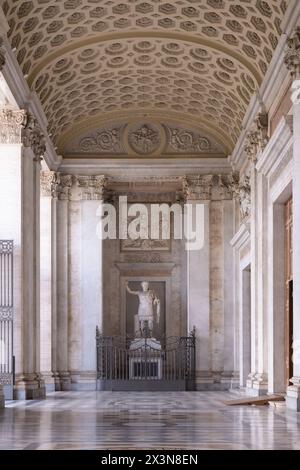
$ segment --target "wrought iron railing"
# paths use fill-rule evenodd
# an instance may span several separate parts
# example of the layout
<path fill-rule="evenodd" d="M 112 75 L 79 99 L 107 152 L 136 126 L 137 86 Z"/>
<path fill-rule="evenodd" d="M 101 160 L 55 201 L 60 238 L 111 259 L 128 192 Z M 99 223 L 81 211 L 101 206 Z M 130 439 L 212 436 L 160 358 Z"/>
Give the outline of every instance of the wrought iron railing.
<path fill-rule="evenodd" d="M 96 333 L 97 369 L 98 388 L 106 390 L 129 390 L 146 389 L 192 390 L 195 386 L 195 335 L 193 331 L 188 337 L 163 338 L 160 342 L 149 338 L 141 338 L 137 339 L 117 337 L 110 337 L 102 335 L 97 328 Z"/>
<path fill-rule="evenodd" d="M 13 343 L 13 241 L 9 240 L 0 240 L 0 383 L 6 388 L 11 387 L 11 393 L 14 379 Z"/>

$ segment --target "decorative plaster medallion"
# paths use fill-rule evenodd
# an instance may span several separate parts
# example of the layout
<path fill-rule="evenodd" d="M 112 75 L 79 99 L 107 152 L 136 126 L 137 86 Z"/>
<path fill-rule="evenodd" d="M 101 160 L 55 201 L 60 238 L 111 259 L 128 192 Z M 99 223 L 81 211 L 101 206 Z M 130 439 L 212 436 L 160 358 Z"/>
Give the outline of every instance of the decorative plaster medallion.
<path fill-rule="evenodd" d="M 161 153 L 166 144 L 166 136 L 163 127 L 159 123 L 147 122 L 140 121 L 135 123 L 128 125 L 125 130 L 124 137 L 124 142 L 125 148 L 127 147 L 130 153 L 135 153 L 136 155 L 153 156 Z"/>

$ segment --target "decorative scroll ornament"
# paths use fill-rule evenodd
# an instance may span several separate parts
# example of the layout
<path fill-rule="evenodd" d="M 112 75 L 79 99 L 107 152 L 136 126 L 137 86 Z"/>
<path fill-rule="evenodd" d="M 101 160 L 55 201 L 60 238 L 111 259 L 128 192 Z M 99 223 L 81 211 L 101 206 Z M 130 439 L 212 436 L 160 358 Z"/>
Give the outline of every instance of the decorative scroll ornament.
<path fill-rule="evenodd" d="M 115 128 L 110 130 L 105 130 L 98 132 L 95 136 L 91 136 L 85 137 L 79 142 L 79 147 L 81 151 L 92 153 L 90 152 L 120 152 L 120 129 Z"/>
<path fill-rule="evenodd" d="M 22 142 L 25 147 L 30 147 L 32 150 L 37 160 L 40 160 L 44 156 L 46 149 L 45 138 L 38 124 L 36 119 L 31 114 L 27 114 L 27 119 L 25 127 L 22 130 Z"/>
<path fill-rule="evenodd" d="M 140 154 L 151 154 L 159 148 L 161 140 L 160 139 L 160 134 L 157 128 L 152 125 L 144 124 L 138 128 L 134 131 L 130 132 L 128 138 L 128 142 L 134 151 Z"/>
<path fill-rule="evenodd" d="M 2 48 L 3 43 L 3 39 L 1 37 L 0 39 L 0 72 L 1 72 L 5 64 L 5 51 L 3 47 Z"/>
<path fill-rule="evenodd" d="M 106 186 L 107 182 L 107 178 L 103 175 L 99 175 L 95 176 L 77 176 L 76 179 L 78 185 L 81 190 L 81 198 L 87 200 L 103 200 Z"/>
<path fill-rule="evenodd" d="M 286 50 L 285 57 L 284 61 L 293 78 L 296 78 L 296 76 L 300 75 L 300 27 L 297 27 L 293 36 L 290 37 L 287 41 L 287 45 Z"/>
<path fill-rule="evenodd" d="M 21 144 L 21 133 L 26 124 L 27 118 L 27 114 L 25 110 L 20 110 L 9 106 L 5 106 L 0 109 L 0 144 Z"/>
<path fill-rule="evenodd" d="M 178 151 L 193 152 L 202 152 L 211 150 L 211 143 L 206 137 L 196 136 L 190 131 L 173 128 L 174 129 L 169 129 L 170 135 L 170 146 Z"/>

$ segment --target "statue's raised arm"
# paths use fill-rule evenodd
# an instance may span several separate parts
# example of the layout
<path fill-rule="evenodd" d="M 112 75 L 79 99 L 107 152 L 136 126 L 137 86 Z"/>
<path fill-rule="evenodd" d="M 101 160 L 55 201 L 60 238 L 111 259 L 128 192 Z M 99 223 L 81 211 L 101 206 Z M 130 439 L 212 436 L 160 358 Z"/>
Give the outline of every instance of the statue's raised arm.
<path fill-rule="evenodd" d="M 130 283 L 126 282 L 126 288 L 129 293 L 135 295 L 139 295 L 139 291 L 134 291 L 130 289 L 129 284 Z"/>

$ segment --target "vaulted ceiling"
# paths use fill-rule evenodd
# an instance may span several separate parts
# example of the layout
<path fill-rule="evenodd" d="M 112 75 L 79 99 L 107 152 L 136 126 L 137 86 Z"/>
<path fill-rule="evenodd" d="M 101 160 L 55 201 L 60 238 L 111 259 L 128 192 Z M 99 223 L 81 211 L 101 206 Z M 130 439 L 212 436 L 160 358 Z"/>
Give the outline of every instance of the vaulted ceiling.
<path fill-rule="evenodd" d="M 49 132 L 61 152 L 65 154 L 106 154 L 110 152 L 127 155 L 143 153 L 157 155 L 164 151 L 166 155 L 182 151 L 186 142 L 189 152 L 225 155 L 232 151 L 240 133 L 242 121 L 252 95 L 259 87 L 271 61 L 281 33 L 280 25 L 288 3 L 280 0 L 181 0 L 169 2 L 158 0 L 129 0 L 121 2 L 114 0 L 67 0 L 63 1 L 43 0 L 5 0 L 2 7 L 10 25 L 9 37 L 30 87 L 38 93 L 49 122 Z"/>

